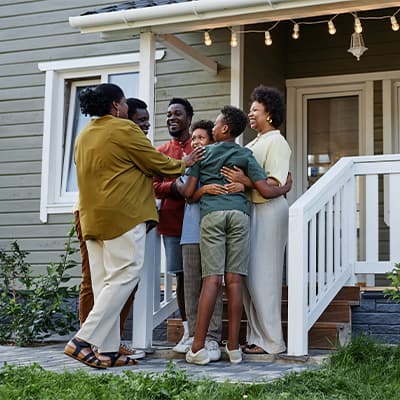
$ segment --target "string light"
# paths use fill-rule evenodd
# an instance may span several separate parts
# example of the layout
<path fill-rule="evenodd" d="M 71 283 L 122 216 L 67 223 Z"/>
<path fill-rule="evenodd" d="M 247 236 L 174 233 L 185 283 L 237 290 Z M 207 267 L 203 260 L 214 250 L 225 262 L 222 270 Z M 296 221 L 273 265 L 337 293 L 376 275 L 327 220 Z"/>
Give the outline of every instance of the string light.
<path fill-rule="evenodd" d="M 332 19 L 328 21 L 328 31 L 330 35 L 334 35 L 336 33 L 336 29 Z"/>
<path fill-rule="evenodd" d="M 363 30 L 361 20 L 390 20 L 392 31 L 400 31 L 400 26 L 395 16 L 400 12 L 400 7 L 396 12 L 391 15 L 358 17 L 356 13 L 351 13 L 354 18 L 354 32 L 351 38 L 351 43 L 348 51 L 354 55 L 359 60 L 361 56 L 367 49 L 364 44 L 363 38 L 361 34 Z M 276 21 L 273 25 L 267 29 L 261 30 L 249 30 L 245 31 L 233 30 L 233 28 L 228 28 L 231 32 L 231 38 L 230 43 L 231 47 L 238 47 L 238 41 L 237 34 L 254 33 L 264 33 L 264 42 L 266 46 L 272 46 L 272 40 L 271 31 L 282 21 Z M 299 39 L 300 35 L 300 25 L 328 24 L 328 31 L 330 35 L 335 35 L 336 31 L 334 20 L 340 14 L 338 14 L 329 19 L 314 21 L 303 21 L 297 22 L 293 20 L 289 20 L 293 23 L 292 39 Z M 204 43 L 207 47 L 212 45 L 212 40 L 208 31 L 204 31 Z"/>
<path fill-rule="evenodd" d="M 357 33 L 361 33 L 363 30 L 361 23 L 360 18 L 359 18 L 356 16 L 355 15 L 354 22 L 354 31 Z"/>
<path fill-rule="evenodd" d="M 204 33 L 204 44 L 207 46 L 211 46 L 212 44 L 212 40 L 210 35 L 208 31 L 207 31 L 205 32 Z"/>
<path fill-rule="evenodd" d="M 237 47 L 238 45 L 237 35 L 235 31 L 232 30 L 231 32 L 231 36 L 230 45 L 232 47 Z"/>
<path fill-rule="evenodd" d="M 269 30 L 265 31 L 265 45 L 267 46 L 271 46 L 272 44 L 272 38 Z"/>
<path fill-rule="evenodd" d="M 299 38 L 299 32 L 300 28 L 298 23 L 295 23 L 293 29 L 292 38 L 296 40 Z"/>
<path fill-rule="evenodd" d="M 396 15 L 394 15 L 390 17 L 391 25 L 393 31 L 398 31 L 399 29 L 399 25 L 395 16 Z"/>

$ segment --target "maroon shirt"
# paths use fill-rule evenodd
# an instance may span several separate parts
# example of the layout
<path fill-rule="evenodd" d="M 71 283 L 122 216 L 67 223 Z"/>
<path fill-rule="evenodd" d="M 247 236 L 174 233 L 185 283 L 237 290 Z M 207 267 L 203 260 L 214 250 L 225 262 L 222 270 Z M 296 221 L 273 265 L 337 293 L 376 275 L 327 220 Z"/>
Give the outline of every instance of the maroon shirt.
<path fill-rule="evenodd" d="M 185 200 L 183 197 L 178 194 L 171 191 L 171 186 L 175 179 L 159 177 L 153 177 L 153 184 L 156 198 L 161 199 L 161 204 L 159 212 L 159 217 L 158 232 L 163 235 L 179 237 L 181 236 L 184 212 Z M 168 142 L 158 147 L 157 150 L 166 155 L 176 159 L 181 160 L 185 154 L 190 154 L 192 150 L 191 143 L 191 137 L 186 142 L 182 143 L 177 140 L 172 139 Z"/>

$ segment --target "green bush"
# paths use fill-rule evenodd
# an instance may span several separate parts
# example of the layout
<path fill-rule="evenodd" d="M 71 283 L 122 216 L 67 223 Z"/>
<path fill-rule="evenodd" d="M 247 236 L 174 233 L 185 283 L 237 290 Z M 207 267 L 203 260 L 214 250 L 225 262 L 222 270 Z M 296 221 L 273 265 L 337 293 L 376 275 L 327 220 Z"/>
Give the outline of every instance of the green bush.
<path fill-rule="evenodd" d="M 398 304 L 400 301 L 400 263 L 397 263 L 391 272 L 387 273 L 387 277 L 390 281 L 391 282 L 391 286 L 393 286 L 393 289 L 385 289 L 384 292 L 385 296 L 392 300 L 396 301 Z"/>
<path fill-rule="evenodd" d="M 72 259 L 71 255 L 78 251 L 72 247 L 74 232 L 74 227 L 69 232 L 64 251 L 58 263 L 52 262 L 47 267 L 47 274 L 34 276 L 31 267 L 25 260 L 28 252 L 21 250 L 16 240 L 11 245 L 11 251 L 0 250 L 0 344 L 11 343 L 21 346 L 27 345 L 50 336 L 55 333 L 64 335 L 76 329 L 77 317 L 68 300 L 77 296 L 78 290 L 76 286 L 69 287 L 65 285 L 72 277 L 66 272 L 76 266 L 77 262 Z"/>

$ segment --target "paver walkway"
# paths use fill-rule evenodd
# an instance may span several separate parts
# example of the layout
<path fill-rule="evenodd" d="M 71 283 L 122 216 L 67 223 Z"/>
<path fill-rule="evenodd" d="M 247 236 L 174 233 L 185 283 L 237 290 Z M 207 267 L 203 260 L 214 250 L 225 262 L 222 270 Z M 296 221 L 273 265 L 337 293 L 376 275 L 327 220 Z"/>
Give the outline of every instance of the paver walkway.
<path fill-rule="evenodd" d="M 180 368 L 186 370 L 188 374 L 195 378 L 207 377 L 220 382 L 228 380 L 232 382 L 253 382 L 270 381 L 284 376 L 292 372 L 298 372 L 317 367 L 325 357 L 321 354 L 311 357 L 307 361 L 295 362 L 286 360 L 269 355 L 245 355 L 243 363 L 231 366 L 224 353 L 221 361 L 202 366 L 191 365 L 186 363 L 183 356 L 177 355 L 169 349 L 163 348 L 156 349 L 154 353 L 141 360 L 135 366 L 112 368 L 105 370 L 100 370 L 88 367 L 64 355 L 63 350 L 66 343 L 58 343 L 35 347 L 0 346 L 0 369 L 6 361 L 8 364 L 23 365 L 29 365 L 37 363 L 47 370 L 59 372 L 66 371 L 75 371 L 79 369 L 83 369 L 91 373 L 110 373 L 121 374 L 124 370 L 129 369 L 133 371 L 149 373 L 163 373 L 171 359 Z"/>

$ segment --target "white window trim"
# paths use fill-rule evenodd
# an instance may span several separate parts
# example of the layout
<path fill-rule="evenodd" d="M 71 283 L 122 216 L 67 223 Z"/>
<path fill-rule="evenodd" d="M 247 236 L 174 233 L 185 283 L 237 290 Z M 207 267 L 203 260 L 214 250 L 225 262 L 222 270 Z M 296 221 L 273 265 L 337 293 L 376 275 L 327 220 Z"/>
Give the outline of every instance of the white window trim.
<path fill-rule="evenodd" d="M 100 77 L 100 82 L 107 82 L 108 73 L 139 72 L 140 52 L 127 54 L 55 61 L 38 64 L 38 68 L 46 73 L 45 84 L 43 135 L 41 186 L 40 211 L 40 219 L 43 223 L 47 222 L 48 214 L 56 214 L 71 213 L 73 205 L 77 201 L 78 194 L 62 196 L 61 187 L 63 152 L 62 143 L 64 132 L 63 120 L 64 114 L 64 84 L 67 79 L 87 78 Z M 162 59 L 165 54 L 165 50 L 157 50 L 155 56 L 156 61 Z"/>

